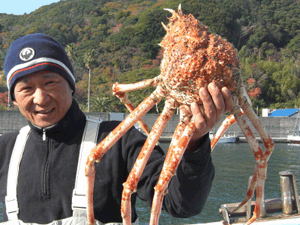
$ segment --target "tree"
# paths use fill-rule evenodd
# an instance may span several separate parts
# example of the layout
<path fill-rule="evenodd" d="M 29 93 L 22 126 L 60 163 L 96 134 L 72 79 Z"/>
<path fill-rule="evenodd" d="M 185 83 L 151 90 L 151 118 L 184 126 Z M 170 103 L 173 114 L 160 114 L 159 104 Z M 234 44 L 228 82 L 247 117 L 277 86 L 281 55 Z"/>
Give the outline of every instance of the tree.
<path fill-rule="evenodd" d="M 96 50 L 92 49 L 88 51 L 84 54 L 84 61 L 85 65 L 89 72 L 88 87 L 88 112 L 90 112 L 90 98 L 91 90 L 90 86 L 91 78 L 92 68 L 95 62 L 95 51 Z"/>
<path fill-rule="evenodd" d="M 77 47 L 75 43 L 70 43 L 72 44 L 67 45 L 65 49 L 68 56 L 69 57 L 74 69 L 75 72 L 77 65 Z"/>
<path fill-rule="evenodd" d="M 108 97 L 100 97 L 96 96 L 98 97 L 93 97 L 91 101 L 93 103 L 91 109 L 93 110 L 91 111 L 104 112 L 113 112 L 114 110 L 111 106 L 112 98 L 113 98 L 112 96 Z"/>
<path fill-rule="evenodd" d="M 7 91 L 3 93 L 0 93 L 0 107 L 3 108 L 7 107 L 8 105 L 8 91 Z"/>

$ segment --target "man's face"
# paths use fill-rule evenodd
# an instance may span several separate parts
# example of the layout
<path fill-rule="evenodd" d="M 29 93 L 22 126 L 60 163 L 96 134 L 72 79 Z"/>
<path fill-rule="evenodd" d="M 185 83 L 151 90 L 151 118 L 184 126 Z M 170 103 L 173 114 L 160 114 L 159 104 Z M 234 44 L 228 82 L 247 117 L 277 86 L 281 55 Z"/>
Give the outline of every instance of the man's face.
<path fill-rule="evenodd" d="M 72 103 L 72 92 L 73 92 L 68 83 L 63 77 L 56 73 L 45 71 L 41 71 L 23 77 L 17 80 L 14 90 L 14 95 L 15 99 L 13 102 L 19 109 L 23 116 L 27 118 L 31 123 L 39 127 L 44 128 L 53 125 L 62 119 L 65 115 L 70 107 Z"/>

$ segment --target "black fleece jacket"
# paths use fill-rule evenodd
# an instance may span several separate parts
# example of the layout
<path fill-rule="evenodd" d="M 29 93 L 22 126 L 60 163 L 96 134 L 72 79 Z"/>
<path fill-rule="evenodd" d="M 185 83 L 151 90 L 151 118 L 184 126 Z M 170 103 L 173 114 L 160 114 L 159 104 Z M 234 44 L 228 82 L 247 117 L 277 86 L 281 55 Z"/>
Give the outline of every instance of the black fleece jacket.
<path fill-rule="evenodd" d="M 34 126 L 30 122 L 31 131 L 20 166 L 17 191 L 19 207 L 19 218 L 24 222 L 47 223 L 72 216 L 71 201 L 75 180 L 79 151 L 86 120 L 84 113 L 80 110 L 77 103 L 73 101 L 72 105 L 64 118 L 54 126 L 45 130 L 46 140 L 42 140 L 43 130 Z M 120 209 L 122 190 L 122 185 L 125 181 L 145 140 L 145 136 L 133 127 L 105 154 L 100 163 L 96 164 L 96 173 L 94 197 L 94 204 L 95 218 L 102 222 L 122 222 Z M 163 209 L 172 216 L 179 217 L 189 217 L 200 213 L 209 194 L 214 174 L 214 167 L 212 163 L 210 152 L 210 142 L 207 134 L 201 142 L 197 151 L 190 153 L 185 153 L 176 174 L 170 182 L 168 192 L 164 198 Z M 132 215 L 133 222 L 137 217 L 134 205 L 137 196 L 150 204 L 154 193 L 153 189 L 157 181 L 164 161 L 165 155 L 161 148 L 157 146 L 154 150 L 139 182 L 137 193 L 133 194 L 132 199 L 133 204 Z M 4 203 L 4 199 L 6 195 L 6 188 L 8 168 L 12 151 L 18 132 L 0 136 L 0 201 Z M 100 126 L 98 142 L 105 138 L 120 122 L 114 121 L 103 121 Z M 4 220 L 7 220 L 4 204 Z"/>

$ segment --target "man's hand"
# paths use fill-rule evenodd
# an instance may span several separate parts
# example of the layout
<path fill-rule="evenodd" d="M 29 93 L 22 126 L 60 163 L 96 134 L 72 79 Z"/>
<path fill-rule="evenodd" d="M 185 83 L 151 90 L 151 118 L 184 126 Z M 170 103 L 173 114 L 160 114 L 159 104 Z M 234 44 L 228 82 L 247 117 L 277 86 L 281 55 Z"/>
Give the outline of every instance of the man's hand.
<path fill-rule="evenodd" d="M 203 136 L 212 128 L 213 128 L 220 119 L 223 114 L 231 110 L 233 106 L 233 102 L 232 100 L 230 91 L 225 86 L 221 89 L 218 88 L 215 83 L 210 83 L 207 88 L 201 88 L 199 91 L 199 95 L 203 103 L 203 110 L 201 110 L 197 103 L 192 103 L 190 109 L 195 121 L 196 130 L 193 136 L 190 141 L 188 148 L 191 151 L 194 143 L 195 143 Z"/>

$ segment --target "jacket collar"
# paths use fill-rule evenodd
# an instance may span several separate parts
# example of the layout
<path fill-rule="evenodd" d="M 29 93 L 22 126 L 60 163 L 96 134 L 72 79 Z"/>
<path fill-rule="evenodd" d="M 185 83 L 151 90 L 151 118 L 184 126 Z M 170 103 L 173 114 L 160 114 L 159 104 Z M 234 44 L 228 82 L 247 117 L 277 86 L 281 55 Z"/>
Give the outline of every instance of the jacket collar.
<path fill-rule="evenodd" d="M 34 133 L 37 133 L 40 137 L 42 134 L 44 141 L 46 136 L 50 138 L 58 140 L 67 138 L 69 136 L 74 134 L 74 132 L 77 132 L 79 127 L 81 127 L 82 123 L 84 123 L 83 126 L 84 126 L 86 119 L 85 115 L 80 109 L 77 102 L 73 99 L 72 105 L 66 114 L 63 119 L 62 119 L 57 123 L 49 127 L 43 128 L 33 125 L 29 120 L 29 125 Z"/>

